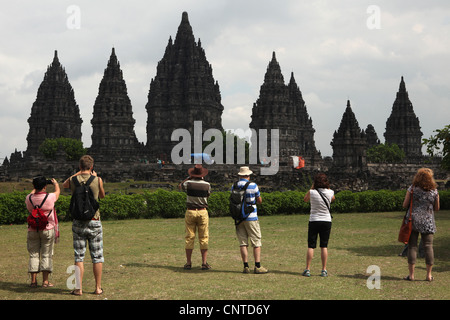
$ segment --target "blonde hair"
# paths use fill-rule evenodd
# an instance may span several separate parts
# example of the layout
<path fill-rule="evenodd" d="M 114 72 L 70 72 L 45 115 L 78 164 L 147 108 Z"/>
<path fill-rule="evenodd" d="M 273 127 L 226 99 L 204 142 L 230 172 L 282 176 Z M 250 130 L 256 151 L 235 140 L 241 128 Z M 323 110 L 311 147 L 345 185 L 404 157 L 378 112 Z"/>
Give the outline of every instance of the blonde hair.
<path fill-rule="evenodd" d="M 417 172 L 413 180 L 413 185 L 421 188 L 426 191 L 429 191 L 437 188 L 437 185 L 435 181 L 433 176 L 434 174 L 432 170 L 428 168 L 422 168 L 417 171 Z"/>

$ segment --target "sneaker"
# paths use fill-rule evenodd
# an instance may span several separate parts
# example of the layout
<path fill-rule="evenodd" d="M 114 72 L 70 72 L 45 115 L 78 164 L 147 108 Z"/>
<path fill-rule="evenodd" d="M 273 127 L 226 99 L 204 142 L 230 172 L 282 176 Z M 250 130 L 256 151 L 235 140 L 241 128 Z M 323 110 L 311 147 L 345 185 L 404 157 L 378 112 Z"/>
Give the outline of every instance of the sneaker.
<path fill-rule="evenodd" d="M 262 267 L 262 266 L 258 268 L 258 267 L 255 266 L 254 271 L 255 274 L 261 274 L 268 273 L 268 270 L 266 268 Z"/>
<path fill-rule="evenodd" d="M 305 269 L 302 274 L 302 276 L 310 277 L 311 275 L 310 270 L 306 269 Z"/>
<path fill-rule="evenodd" d="M 250 272 L 250 271 L 249 267 L 244 267 L 243 272 L 245 274 L 249 274 Z"/>
<path fill-rule="evenodd" d="M 321 273 L 322 278 L 323 277 L 327 277 L 328 275 L 327 270 L 322 270 Z"/>

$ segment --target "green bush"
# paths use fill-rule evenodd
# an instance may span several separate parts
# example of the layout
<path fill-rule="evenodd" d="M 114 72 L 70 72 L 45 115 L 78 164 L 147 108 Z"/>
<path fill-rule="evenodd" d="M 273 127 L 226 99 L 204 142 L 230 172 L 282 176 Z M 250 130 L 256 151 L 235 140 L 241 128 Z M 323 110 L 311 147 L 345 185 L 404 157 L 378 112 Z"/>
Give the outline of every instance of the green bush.
<path fill-rule="evenodd" d="M 25 222 L 29 213 L 26 207 L 25 200 L 28 193 L 26 192 L 15 192 L 7 194 L 0 194 L 0 224 L 17 224 Z"/>
<path fill-rule="evenodd" d="M 336 200 L 335 201 L 331 206 L 331 211 L 337 213 L 341 213 L 346 212 L 348 213 L 353 212 L 357 212 L 358 208 L 360 207 L 359 200 L 357 193 L 353 193 L 350 191 L 341 191 L 335 195 Z"/>
<path fill-rule="evenodd" d="M 106 220 L 119 220 L 128 219 L 139 218 L 146 209 L 145 201 L 143 197 L 135 194 L 131 195 L 111 194 L 100 200 L 100 207 L 101 219 Z"/>
<path fill-rule="evenodd" d="M 113 220 L 149 218 L 183 218 L 186 208 L 186 194 L 182 192 L 159 189 L 153 192 L 148 191 L 141 194 L 124 195 L 120 194 L 110 194 L 100 201 L 101 219 L 106 220 Z M 332 203 L 331 208 L 332 213 L 373 212 L 403 211 L 402 205 L 406 191 L 402 190 L 398 191 L 380 190 L 382 191 L 368 191 L 360 192 L 342 191 L 335 194 L 336 201 Z M 278 192 L 262 193 L 263 202 L 258 207 L 258 214 L 262 216 L 266 215 L 287 214 L 308 214 L 311 206 L 303 201 L 305 192 L 295 191 Z M 19 224 L 26 223 L 26 219 L 29 214 L 25 204 L 25 198 L 28 192 L 15 192 L 6 194 L 0 194 L 0 224 Z M 229 216 L 229 192 L 212 192 L 208 202 L 208 210 L 210 217 L 218 217 Z M 71 196 L 61 195 L 54 206 L 60 220 L 70 221 L 69 207 Z M 450 190 L 440 191 L 440 202 L 442 210 L 450 210 Z"/>
<path fill-rule="evenodd" d="M 440 198 L 440 205 L 442 210 L 446 210 L 450 209 L 450 190 L 444 190 L 446 191 L 441 191 L 439 192 Z"/>
<path fill-rule="evenodd" d="M 228 192 L 213 192 L 209 198 L 208 201 L 208 210 L 210 217 L 218 217 L 227 216 L 229 211 L 229 201 L 230 193 Z"/>

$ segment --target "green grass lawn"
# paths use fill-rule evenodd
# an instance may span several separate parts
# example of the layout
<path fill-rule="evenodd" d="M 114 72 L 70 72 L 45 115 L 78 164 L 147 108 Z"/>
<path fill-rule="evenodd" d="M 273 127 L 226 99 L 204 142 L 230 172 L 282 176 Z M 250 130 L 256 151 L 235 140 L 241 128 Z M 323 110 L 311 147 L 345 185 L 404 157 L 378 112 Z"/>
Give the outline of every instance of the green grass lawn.
<path fill-rule="evenodd" d="M 435 251 L 434 282 L 425 282 L 425 259 L 418 259 L 415 283 L 402 280 L 408 273 L 406 258 L 398 256 L 404 246 L 396 240 L 403 213 L 335 214 L 329 246 L 328 278 L 321 278 L 320 249 L 316 249 L 310 278 L 301 276 L 305 263 L 308 215 L 293 215 L 260 217 L 263 241 L 262 252 L 262 265 L 270 269 L 268 274 L 242 274 L 242 265 L 232 219 L 227 217 L 210 219 L 210 246 L 208 262 L 212 265 L 212 270 L 200 271 L 201 260 L 197 241 L 193 256 L 193 270 L 182 270 L 185 262 L 184 247 L 184 219 L 165 219 L 110 221 L 103 221 L 105 259 L 103 277 L 104 294 L 100 296 L 90 294 L 94 289 L 92 265 L 87 253 L 83 286 L 84 294 L 80 297 L 71 296 L 66 283 L 71 274 L 65 272 L 73 263 L 71 223 L 61 223 L 61 241 L 56 246 L 54 257 L 54 271 L 50 278 L 56 287 L 31 289 L 27 272 L 28 256 L 26 245 L 26 225 L 0 225 L 0 239 L 2 246 L 0 253 L 0 299 L 23 300 L 116 300 L 237 300 L 257 300 L 350 299 L 373 300 L 450 299 L 450 211 L 441 211 L 436 214 L 438 231 L 435 236 L 434 247 Z M 370 275 L 366 269 L 372 265 L 378 266 L 381 271 L 381 289 L 368 289 L 367 282 Z M 253 265 L 253 257 L 251 253 L 249 262 Z M 38 283 L 42 279 L 39 274 Z"/>

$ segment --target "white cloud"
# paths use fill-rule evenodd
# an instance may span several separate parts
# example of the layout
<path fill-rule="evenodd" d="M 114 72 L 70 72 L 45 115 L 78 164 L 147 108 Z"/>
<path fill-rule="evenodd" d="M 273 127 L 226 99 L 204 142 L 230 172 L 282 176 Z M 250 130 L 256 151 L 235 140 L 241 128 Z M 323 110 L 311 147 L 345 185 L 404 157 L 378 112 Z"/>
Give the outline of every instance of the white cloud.
<path fill-rule="evenodd" d="M 72 85 L 83 117 L 83 142 L 90 144 L 92 110 L 98 91 L 98 87 L 113 46 L 121 64 L 136 120 L 135 130 L 140 142 L 146 142 L 146 112 L 145 108 L 150 81 L 156 74 L 156 64 L 162 58 L 169 36 L 175 37 L 182 11 L 187 11 L 196 39 L 200 38 L 208 60 L 212 65 L 214 78 L 219 82 L 224 110 L 222 122 L 224 127 L 249 127 L 252 105 L 257 99 L 272 52 L 275 51 L 286 82 L 293 71 L 316 130 L 316 146 L 322 151 L 322 155 L 331 155 L 330 142 L 345 109 L 346 101 L 350 99 L 361 128 L 372 122 L 380 139 L 384 140 L 385 123 L 390 113 L 401 76 L 405 76 L 406 85 L 425 137 L 434 130 L 448 124 L 450 117 L 450 66 L 447 62 L 450 53 L 449 22 L 450 10 L 447 0 L 425 2 L 417 0 L 404 3 L 380 0 L 376 4 L 380 9 L 380 29 L 370 30 L 367 25 L 369 2 L 352 0 L 346 1 L 309 1 L 286 0 L 281 2 L 262 0 L 236 1 L 179 0 L 131 1 L 29 1 L 11 1 L 4 4 L 0 13 L 0 27 L 2 38 L 0 46 L 0 134 L 2 149 L 1 157 L 8 156 L 16 147 L 23 152 L 26 148 L 27 122 L 39 85 L 56 49 Z M 81 29 L 69 30 L 66 23 L 69 16 L 66 10 L 69 5 L 78 5 L 81 13 Z"/>

